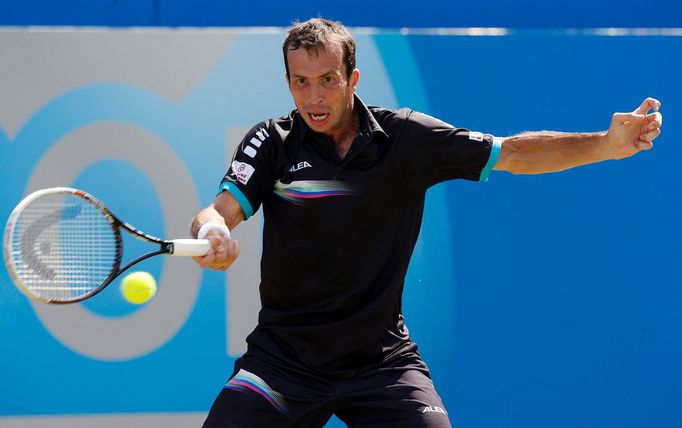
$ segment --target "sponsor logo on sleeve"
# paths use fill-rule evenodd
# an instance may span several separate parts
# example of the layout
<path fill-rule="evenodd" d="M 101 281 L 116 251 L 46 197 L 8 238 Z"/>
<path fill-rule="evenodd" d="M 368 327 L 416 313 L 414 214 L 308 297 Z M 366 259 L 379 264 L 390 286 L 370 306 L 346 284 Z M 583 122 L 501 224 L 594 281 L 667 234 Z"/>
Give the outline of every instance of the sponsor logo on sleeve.
<path fill-rule="evenodd" d="M 255 169 L 249 164 L 237 161 L 233 161 L 231 167 L 232 172 L 231 175 L 234 180 L 246 185 L 251 177 Z"/>
<path fill-rule="evenodd" d="M 469 134 L 469 139 L 475 141 L 479 141 L 479 142 L 483 141 L 484 136 L 483 133 L 474 131 L 470 131 Z"/>

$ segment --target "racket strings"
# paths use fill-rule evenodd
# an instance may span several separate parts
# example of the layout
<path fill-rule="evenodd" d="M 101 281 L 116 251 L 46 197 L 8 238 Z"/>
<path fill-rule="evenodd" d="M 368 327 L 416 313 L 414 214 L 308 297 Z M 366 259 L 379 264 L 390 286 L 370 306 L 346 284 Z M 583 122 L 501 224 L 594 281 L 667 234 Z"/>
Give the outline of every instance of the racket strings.
<path fill-rule="evenodd" d="M 86 200 L 70 194 L 51 194 L 35 200 L 23 209 L 15 227 L 12 248 L 12 256 L 16 274 L 28 291 L 42 299 L 52 301 L 68 301 L 87 295 L 96 289 L 107 279 L 118 260 L 120 249 L 120 242 L 105 214 Z"/>

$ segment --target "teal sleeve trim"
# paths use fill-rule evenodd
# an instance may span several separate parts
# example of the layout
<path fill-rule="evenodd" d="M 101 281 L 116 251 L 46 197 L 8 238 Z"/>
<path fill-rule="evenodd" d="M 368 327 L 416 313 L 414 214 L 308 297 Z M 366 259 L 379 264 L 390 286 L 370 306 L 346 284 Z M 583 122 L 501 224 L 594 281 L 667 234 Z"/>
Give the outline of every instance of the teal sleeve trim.
<path fill-rule="evenodd" d="M 254 211 L 249 201 L 245 196 L 239 189 L 238 187 L 233 184 L 226 182 L 224 182 L 220 185 L 218 194 L 223 191 L 227 191 L 234 196 L 237 201 L 242 209 L 246 220 L 253 215 Z"/>
<path fill-rule="evenodd" d="M 492 146 L 488 161 L 482 171 L 480 175 L 479 182 L 487 182 L 490 174 L 497 161 L 502 148 L 503 138 L 498 137 L 494 137 Z"/>

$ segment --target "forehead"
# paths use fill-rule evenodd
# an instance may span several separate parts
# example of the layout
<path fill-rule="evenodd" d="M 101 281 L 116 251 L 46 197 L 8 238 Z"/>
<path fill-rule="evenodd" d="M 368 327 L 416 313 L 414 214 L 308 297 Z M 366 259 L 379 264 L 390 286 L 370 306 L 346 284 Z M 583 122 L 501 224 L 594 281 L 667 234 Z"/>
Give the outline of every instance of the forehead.
<path fill-rule="evenodd" d="M 287 56 L 290 74 L 304 76 L 316 76 L 329 71 L 337 71 L 341 73 L 344 67 L 343 60 L 343 49 L 336 43 L 328 43 L 318 48 L 304 49 L 306 48 L 290 49 L 287 52 Z"/>

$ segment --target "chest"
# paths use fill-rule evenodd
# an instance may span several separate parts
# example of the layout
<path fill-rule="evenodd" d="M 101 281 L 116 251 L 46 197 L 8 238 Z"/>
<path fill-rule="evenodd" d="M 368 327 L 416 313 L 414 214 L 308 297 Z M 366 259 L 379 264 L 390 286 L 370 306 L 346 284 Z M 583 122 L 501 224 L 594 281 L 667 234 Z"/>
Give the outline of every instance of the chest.
<path fill-rule="evenodd" d="M 286 140 L 278 162 L 279 166 L 272 183 L 272 192 L 263 202 L 266 211 L 293 224 L 313 229 L 334 226 L 354 226 L 359 218 L 368 221 L 376 218 L 380 223 L 386 212 L 398 209 L 397 205 L 411 199 L 419 193 L 419 187 L 411 168 L 412 163 L 409 154 L 398 141 L 384 136 L 365 133 L 357 136 L 348 147 L 342 147 L 347 152 L 342 159 L 330 141 L 308 138 L 293 142 Z"/>
<path fill-rule="evenodd" d="M 316 141 L 311 141 L 299 145 L 286 153 L 281 174 L 273 184 L 273 196 L 297 207 L 310 208 L 321 208 L 328 204 L 343 203 L 353 199 L 360 203 L 368 193 L 372 193 L 384 184 L 394 172 L 390 154 L 382 145 L 371 142 L 367 143 L 349 142 L 342 146 L 323 145 Z"/>
<path fill-rule="evenodd" d="M 272 185 L 272 192 L 263 200 L 264 216 L 264 253 L 272 256 L 273 263 L 298 266 L 297 272 L 333 272 L 332 266 L 344 257 L 369 259 L 375 254 L 389 254 L 392 248 L 409 247 L 415 227 L 419 222 L 424 193 L 406 168 L 409 162 L 387 142 L 370 142 L 359 150 L 354 145 L 343 160 L 335 159 L 322 147 L 301 145 L 288 152 Z M 393 245 L 396 239 L 405 240 L 401 245 Z"/>

